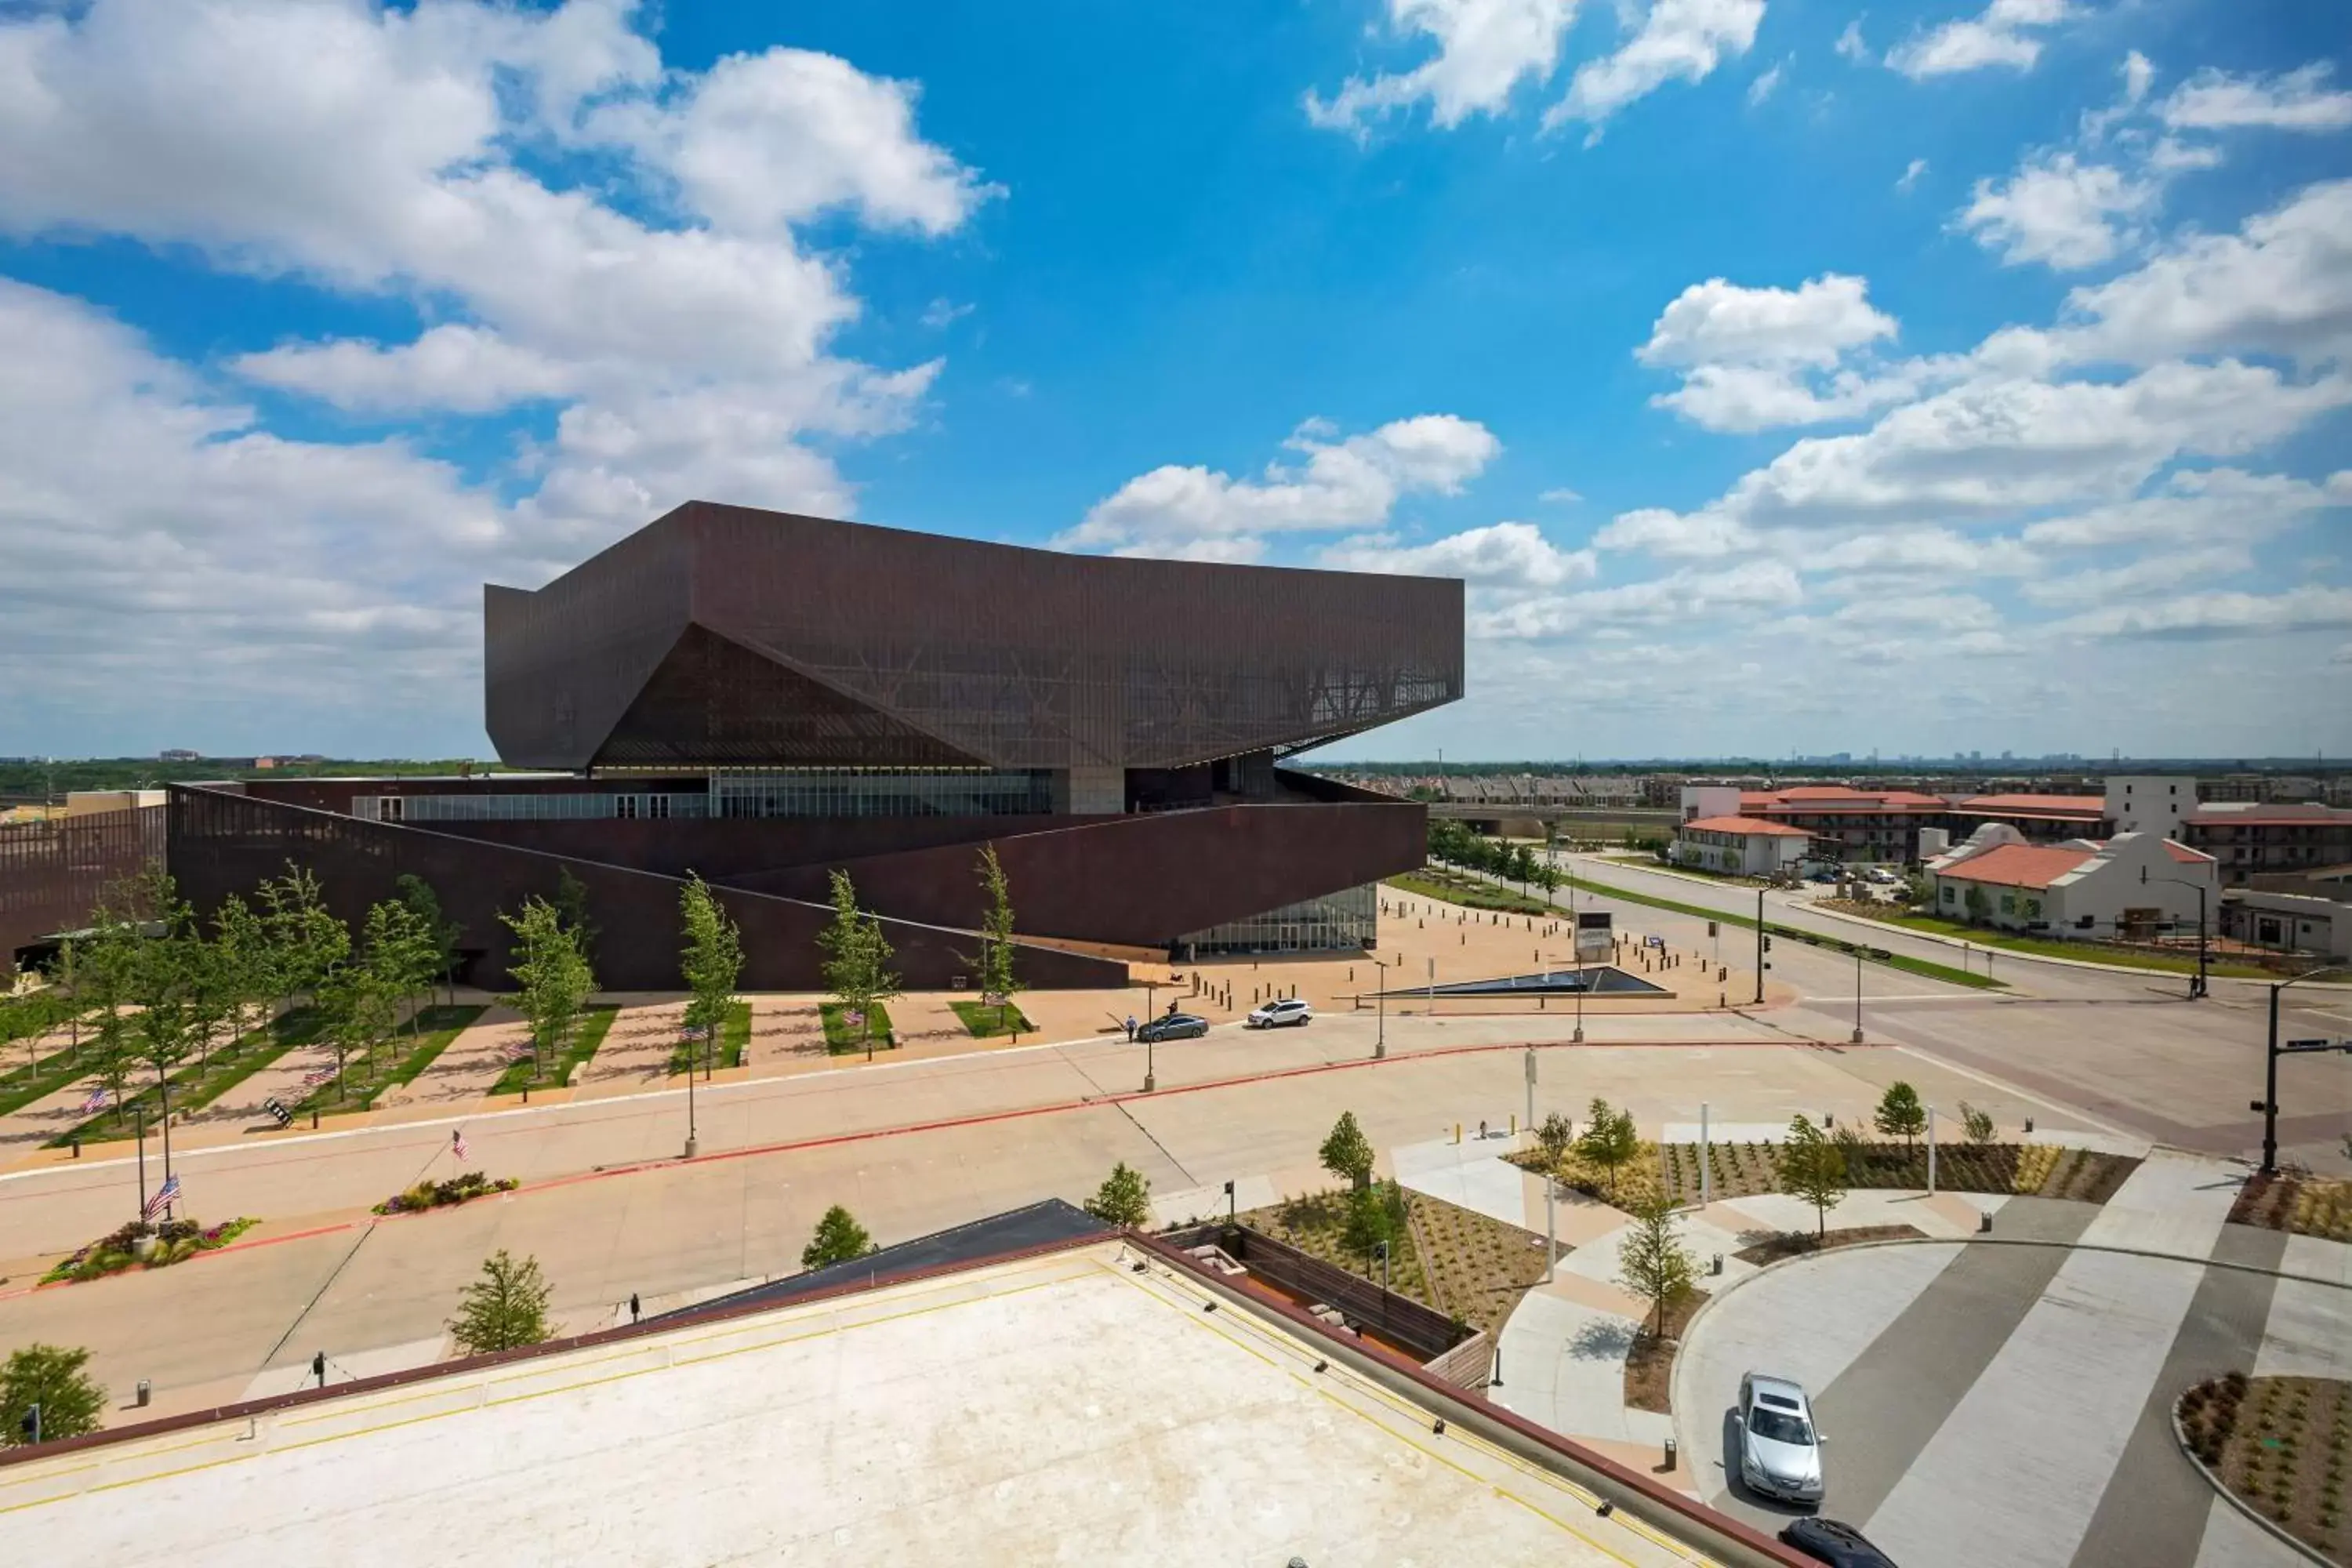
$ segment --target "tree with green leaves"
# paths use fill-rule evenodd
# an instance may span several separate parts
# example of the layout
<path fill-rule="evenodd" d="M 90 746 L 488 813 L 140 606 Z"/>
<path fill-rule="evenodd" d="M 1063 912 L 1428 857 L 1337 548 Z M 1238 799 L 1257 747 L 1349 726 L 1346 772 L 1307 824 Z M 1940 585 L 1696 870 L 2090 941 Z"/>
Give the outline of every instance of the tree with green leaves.
<path fill-rule="evenodd" d="M 0 1446 L 23 1446 L 27 1440 L 27 1415 L 37 1405 L 41 1439 L 44 1443 L 85 1435 L 100 1429 L 108 1392 L 86 1373 L 89 1351 L 36 1342 L 15 1349 L 0 1366 Z"/>
<path fill-rule="evenodd" d="M 803 1250 L 801 1258 L 803 1268 L 812 1270 L 836 1263 L 853 1260 L 877 1250 L 870 1237 L 845 1206 L 835 1205 L 826 1211 L 816 1226 L 811 1241 Z"/>
<path fill-rule="evenodd" d="M 512 1004 L 529 1026 L 535 1078 L 544 1078 L 551 1057 L 560 1054 L 595 989 L 595 977 L 572 928 L 566 926 L 556 906 L 534 896 L 527 898 L 519 914 L 499 916 L 513 934 L 508 971 L 517 988 Z"/>
<path fill-rule="evenodd" d="M 1679 1235 L 1680 1216 L 1670 1195 L 1659 1191 L 1642 1199 L 1632 1208 L 1633 1221 L 1619 1247 L 1619 1283 L 1633 1295 L 1653 1305 L 1654 1314 L 1650 1331 L 1653 1338 L 1662 1336 L 1667 1313 L 1692 1289 L 1696 1264 Z"/>
<path fill-rule="evenodd" d="M 1362 1191 L 1370 1184 L 1375 1160 L 1375 1151 L 1351 1111 L 1343 1111 L 1320 1147 L 1318 1157 L 1323 1169 L 1348 1180 L 1356 1190 Z"/>
<path fill-rule="evenodd" d="M 352 944 L 350 930 L 326 908 L 319 884 L 310 870 L 289 860 L 285 877 L 261 882 L 256 891 L 261 907 L 260 922 L 267 938 L 268 966 L 273 993 L 290 1011 L 298 996 L 312 995 L 336 966 L 349 958 Z"/>
<path fill-rule="evenodd" d="M 1994 1120 L 1990 1114 L 1964 1101 L 1959 1102 L 1964 1135 L 1970 1144 L 1990 1144 L 1995 1135 Z"/>
<path fill-rule="evenodd" d="M 1083 1206 L 1087 1214 L 1109 1226 L 1139 1229 L 1149 1225 L 1150 1217 L 1150 1180 L 1120 1161 L 1093 1195 Z"/>
<path fill-rule="evenodd" d="M 552 1292 L 533 1256 L 516 1262 L 503 1247 L 484 1261 L 481 1278 L 464 1289 L 457 1316 L 447 1323 L 459 1351 L 468 1354 L 484 1354 L 542 1342 L 551 1335 L 546 1313 Z"/>
<path fill-rule="evenodd" d="M 446 918 L 432 886 L 415 874 L 402 874 L 394 879 L 397 897 L 415 916 L 428 934 L 434 957 L 433 976 L 435 983 L 448 990 L 454 1002 L 454 977 L 457 955 L 457 944 L 463 935 L 463 926 Z"/>
<path fill-rule="evenodd" d="M 48 990 L 29 991 L 15 991 L 0 995 L 0 1047 L 10 1047 L 21 1040 L 26 1045 L 28 1068 L 38 1064 L 37 1040 L 62 1020 L 65 1011 L 60 1000 Z"/>
<path fill-rule="evenodd" d="M 1002 1030 L 1013 995 L 1023 988 L 1015 971 L 1014 917 L 1009 896 L 1009 885 L 992 842 L 982 845 L 977 869 L 986 903 L 980 924 L 982 945 L 976 967 L 982 1003 L 993 1002 L 999 1010 L 998 1026 Z"/>
<path fill-rule="evenodd" d="M 691 872 L 679 896 L 684 941 L 679 963 L 690 995 L 681 1024 L 688 1037 L 699 1041 L 706 1077 L 725 1020 L 736 1002 L 735 988 L 743 961 L 739 929 L 703 879 Z M 689 1061 L 689 1088 L 693 1067 Z"/>
<path fill-rule="evenodd" d="M 595 940 L 599 933 L 589 914 L 587 889 L 568 867 L 559 868 L 558 890 L 554 902 L 562 924 L 572 936 L 582 957 L 593 965 Z"/>
<path fill-rule="evenodd" d="M 1874 1112 L 1874 1124 L 1883 1136 L 1903 1138 L 1908 1154 L 1916 1138 L 1925 1131 L 1927 1114 L 1915 1089 L 1906 1081 L 1897 1080 L 1886 1089 Z"/>
<path fill-rule="evenodd" d="M 1547 1170 L 1555 1171 L 1575 1142 L 1574 1124 L 1571 1119 L 1558 1111 L 1552 1111 L 1546 1115 L 1536 1130 L 1536 1140 L 1543 1152 Z"/>
<path fill-rule="evenodd" d="M 421 1006 L 415 1000 L 429 992 L 441 957 L 434 931 L 424 916 L 405 900 L 397 897 L 371 905 L 364 921 L 359 948 L 360 962 L 374 989 L 393 1002 L 395 1018 L 402 1005 L 409 1006 L 411 1032 L 415 1033 Z"/>
<path fill-rule="evenodd" d="M 845 1011 L 856 1015 L 869 1060 L 872 1055 L 876 1010 L 899 994 L 898 978 L 888 967 L 895 951 L 885 936 L 879 918 L 860 910 L 854 886 L 846 873 L 835 868 L 831 874 L 831 899 L 835 918 L 817 938 L 827 956 L 822 971 L 827 988 Z"/>
<path fill-rule="evenodd" d="M 1801 1112 L 1792 1118 L 1780 1153 L 1780 1166 L 1783 1190 L 1814 1205 L 1817 1211 L 1817 1237 L 1825 1237 L 1825 1212 L 1841 1203 L 1845 1194 L 1847 1165 L 1846 1152 Z"/>
<path fill-rule="evenodd" d="M 1630 1111 L 1613 1110 L 1605 1100 L 1595 1098 L 1589 1105 L 1586 1130 L 1574 1145 L 1580 1157 L 1603 1171 L 1606 1195 L 1613 1202 L 1618 1171 L 1635 1158 L 1641 1149 L 1637 1131 Z"/>
<path fill-rule="evenodd" d="M 354 1054 L 368 1062 L 372 1079 L 375 1051 L 397 1029 L 398 1000 L 364 964 L 348 963 L 337 966 L 312 991 L 319 1025 L 318 1036 L 332 1048 L 336 1060 L 336 1095 L 339 1101 L 344 1098 L 349 1060 Z"/>
<path fill-rule="evenodd" d="M 1971 881 L 1964 893 L 1963 903 L 1968 921 L 1972 924 L 1982 924 L 1989 916 L 1990 909 L 1990 900 L 1981 884 Z"/>

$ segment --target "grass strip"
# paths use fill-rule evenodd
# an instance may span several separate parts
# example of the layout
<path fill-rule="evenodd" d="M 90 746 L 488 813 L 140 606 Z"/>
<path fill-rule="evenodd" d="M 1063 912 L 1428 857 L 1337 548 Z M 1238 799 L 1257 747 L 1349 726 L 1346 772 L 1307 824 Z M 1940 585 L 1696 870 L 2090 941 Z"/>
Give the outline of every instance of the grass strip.
<path fill-rule="evenodd" d="M 1964 940 L 1977 945 L 2031 955 L 2185 974 L 2196 973 L 2195 957 L 2125 952 L 2089 943 L 2039 939 L 1988 931 L 1939 918 L 1902 912 L 1874 913 L 1864 918 L 1908 930 Z M 2208 972 L 2216 978 L 2279 979 L 2278 974 L 2257 965 L 2211 961 Z"/>
<path fill-rule="evenodd" d="M 173 1112 L 183 1116 L 199 1110 L 296 1047 L 312 1042 L 321 1021 L 315 1008 L 303 1005 L 280 1016 L 263 1027 L 250 1030 L 205 1060 L 187 1063 L 170 1077 Z M 63 1147 L 75 1141 L 90 1143 L 130 1139 L 136 1134 L 138 1123 L 130 1113 L 138 1110 L 151 1124 L 159 1117 L 163 1103 L 160 1087 L 151 1081 L 120 1106 L 102 1111 L 49 1141 L 48 1147 Z"/>
<path fill-rule="evenodd" d="M 69 1047 L 61 1047 L 56 1051 L 0 1076 L 0 1115 L 5 1115 L 65 1088 L 89 1070 L 89 1058 Z"/>
<path fill-rule="evenodd" d="M 486 1008 L 478 1005 L 430 1005 L 415 1016 L 415 1037 L 397 1036 L 394 1040 L 410 1039 L 409 1048 L 384 1077 L 363 1087 L 356 1096 L 342 1099 L 342 1086 L 331 1079 L 317 1087 L 292 1109 L 295 1115 L 368 1110 L 385 1093 L 412 1081 L 447 1048 L 459 1033 L 478 1020 Z"/>
<path fill-rule="evenodd" d="M 740 1066 L 748 1047 L 751 1026 L 751 1004 L 739 999 L 730 1005 L 720 1026 L 716 1060 L 707 1065 L 711 1071 Z M 667 1069 L 672 1076 L 688 1070 L 689 1059 L 698 1070 L 706 1065 L 694 1058 L 699 1040 L 682 1039 L 674 1047 Z"/>
<path fill-rule="evenodd" d="M 864 1031 L 846 1021 L 847 1007 L 839 1002 L 822 1003 L 820 1010 L 828 1054 L 835 1054 L 895 1048 L 895 1036 L 887 1008 L 877 1004 L 869 1012 Z"/>
<path fill-rule="evenodd" d="M 591 1005 L 575 1025 L 568 1041 L 548 1064 L 551 1070 L 545 1077 L 534 1077 L 536 1058 L 528 1053 L 511 1063 L 488 1090 L 490 1095 L 516 1094 L 530 1089 L 544 1089 L 564 1086 L 574 1068 L 586 1062 L 600 1047 L 618 1013 L 617 1004 Z"/>
<path fill-rule="evenodd" d="M 951 1000 L 949 1005 L 974 1038 L 990 1038 L 1032 1031 L 1034 1027 L 1017 1006 L 996 1005 L 975 1000 Z"/>
<path fill-rule="evenodd" d="M 1458 882 L 1443 874 L 1407 873 L 1384 879 L 1387 884 L 1402 891 L 1479 910 L 1556 917 L 1565 912 L 1556 906 L 1548 906 L 1540 900 L 1490 884 Z"/>

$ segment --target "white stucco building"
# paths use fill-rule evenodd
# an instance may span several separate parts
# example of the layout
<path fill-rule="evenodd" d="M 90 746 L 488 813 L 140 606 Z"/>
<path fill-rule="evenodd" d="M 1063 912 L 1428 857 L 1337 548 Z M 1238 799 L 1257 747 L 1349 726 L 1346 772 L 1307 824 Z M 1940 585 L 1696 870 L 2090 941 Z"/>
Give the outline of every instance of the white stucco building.
<path fill-rule="evenodd" d="M 1720 872 L 1770 877 L 1790 874 L 1808 852 L 1812 836 L 1806 830 L 1793 826 L 1730 815 L 1704 816 L 1679 824 L 1670 855 L 1675 862 Z"/>
<path fill-rule="evenodd" d="M 2088 939 L 2198 929 L 2201 886 L 2209 928 L 2218 930 L 2220 886 L 2214 859 L 2153 832 L 2120 833 L 2106 840 L 2075 839 L 2054 845 L 2031 845 L 2012 827 L 1990 823 L 1927 868 L 1935 884 L 1935 912 L 1953 920 L 1979 919 L 1999 928 Z"/>

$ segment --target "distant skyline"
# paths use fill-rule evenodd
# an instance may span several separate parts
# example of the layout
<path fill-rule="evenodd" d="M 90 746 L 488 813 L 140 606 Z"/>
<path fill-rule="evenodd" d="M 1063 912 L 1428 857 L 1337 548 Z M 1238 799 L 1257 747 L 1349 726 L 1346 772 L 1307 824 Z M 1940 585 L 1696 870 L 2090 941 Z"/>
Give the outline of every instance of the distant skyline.
<path fill-rule="evenodd" d="M 1315 0 L 1314 5 L 964 7 L 624 0 L 0 0 L 0 751 L 482 755 L 480 584 L 536 585 L 680 502 L 702 498 L 1071 551 L 1454 575 L 1469 584 L 1466 700 L 1333 749 L 1335 757 L 2042 753 L 2352 754 L 2352 41 L 2336 7 L 2263 0 L 1934 0 L 1894 10 L 1842 0 Z"/>

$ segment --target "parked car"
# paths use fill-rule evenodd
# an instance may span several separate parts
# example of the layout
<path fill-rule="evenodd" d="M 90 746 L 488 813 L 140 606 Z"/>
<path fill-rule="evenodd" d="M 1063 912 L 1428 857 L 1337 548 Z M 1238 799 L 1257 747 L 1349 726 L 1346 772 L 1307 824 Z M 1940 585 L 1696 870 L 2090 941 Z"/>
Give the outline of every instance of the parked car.
<path fill-rule="evenodd" d="M 1794 1520 L 1779 1533 L 1780 1541 L 1833 1568 L 1896 1568 L 1890 1558 L 1864 1538 L 1857 1529 L 1842 1521 L 1813 1516 Z"/>
<path fill-rule="evenodd" d="M 1205 1037 L 1209 1027 L 1208 1020 L 1201 1016 L 1183 1013 L 1162 1015 L 1138 1027 L 1136 1037 L 1139 1042 L 1153 1042 L 1175 1039 Z"/>
<path fill-rule="evenodd" d="M 1819 1503 L 1824 1492 L 1821 1436 L 1814 1426 L 1807 1394 L 1794 1382 L 1751 1371 L 1741 1378 L 1738 1406 L 1739 1440 L 1738 1458 L 1740 1479 L 1755 1492 L 1800 1504 Z"/>
<path fill-rule="evenodd" d="M 1257 1028 L 1292 1026 L 1304 1026 L 1311 1021 L 1313 1014 L 1310 1005 L 1304 999 L 1289 998 L 1274 1000 L 1252 1011 L 1246 1020 L 1248 1026 Z"/>

